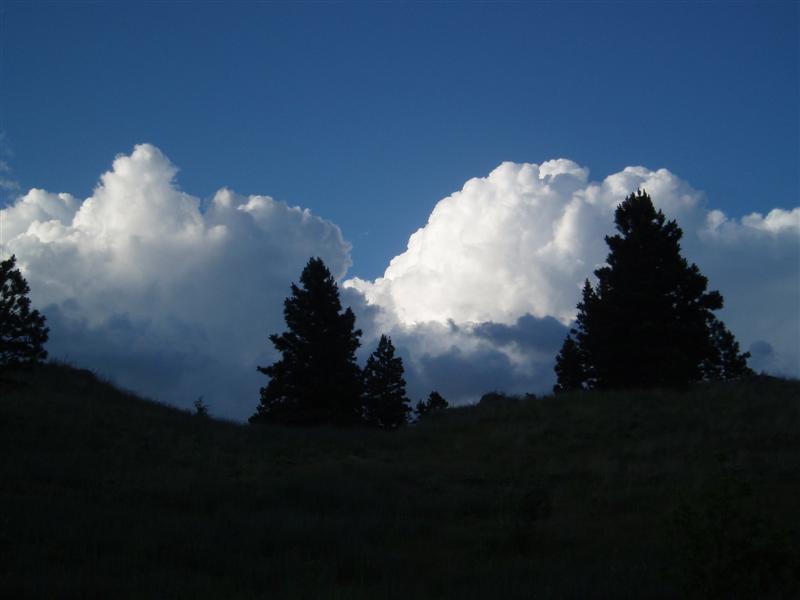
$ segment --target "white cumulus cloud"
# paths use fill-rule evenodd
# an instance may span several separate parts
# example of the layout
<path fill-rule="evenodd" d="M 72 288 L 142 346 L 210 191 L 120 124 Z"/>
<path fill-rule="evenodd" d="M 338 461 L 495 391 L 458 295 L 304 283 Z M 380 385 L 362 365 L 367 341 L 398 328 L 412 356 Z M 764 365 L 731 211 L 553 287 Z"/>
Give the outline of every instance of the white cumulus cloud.
<path fill-rule="evenodd" d="M 800 210 L 772 210 L 765 216 L 755 213 L 740 220 L 729 219 L 721 210 L 709 210 L 704 194 L 666 169 L 653 170 L 631 166 L 598 182 L 589 181 L 589 171 L 566 158 L 537 164 L 503 163 L 486 177 L 468 180 L 461 190 L 437 202 L 425 226 L 411 236 L 406 251 L 392 259 L 383 276 L 373 281 L 350 278 L 344 286 L 362 294 L 384 328 L 403 338 L 450 322 L 457 327 L 444 328 L 434 349 L 424 334 L 419 336 L 429 350 L 419 356 L 470 355 L 482 347 L 474 334 L 465 342 L 464 333 L 483 323 L 514 325 L 521 317 L 554 318 L 566 326 L 575 317 L 581 284 L 606 258 L 608 250 L 603 237 L 613 232 L 614 208 L 631 192 L 644 188 L 669 219 L 675 219 L 684 230 L 683 251 L 709 278 L 709 288 L 721 290 L 727 305 L 721 315 L 746 349 L 753 345 L 754 366 L 782 374 L 800 375 Z M 530 348 L 494 345 L 517 368 L 546 362 L 551 368 L 553 357 L 532 356 Z"/>
<path fill-rule="evenodd" d="M 179 190 L 174 181 L 177 169 L 156 147 L 146 144 L 136 146 L 131 154 L 118 156 L 89 198 L 80 201 L 69 195 L 33 189 L 2 212 L 5 255 L 15 253 L 32 289 L 32 301 L 45 312 L 51 330 L 50 355 L 99 370 L 122 385 L 187 408 L 201 394 L 217 414 L 243 419 L 253 412 L 262 380 L 255 367 L 274 358 L 266 335 L 282 328 L 282 303 L 291 281 L 297 278 L 309 256 L 321 256 L 334 274 L 342 278 L 350 264 L 350 248 L 337 226 L 304 210 L 264 196 L 241 196 L 222 188 L 203 212 L 198 199 Z"/>
<path fill-rule="evenodd" d="M 800 209 L 771 211 L 734 220 L 711 206 L 705 195 L 669 171 L 630 166 L 599 181 L 590 181 L 588 168 L 560 158 L 538 164 L 503 163 L 487 176 L 468 180 L 460 190 L 436 203 L 426 225 L 410 236 L 407 251 L 391 260 L 383 276 L 371 282 L 355 278 L 343 282 L 343 303 L 352 305 L 364 332 L 361 360 L 373 349 L 381 332 L 390 334 L 405 364 L 410 394 L 415 401 L 436 388 L 452 402 L 467 402 L 490 390 L 543 392 L 553 386 L 553 360 L 575 314 L 582 283 L 605 260 L 608 250 L 602 237 L 613 232 L 613 209 L 632 191 L 645 188 L 658 206 L 684 229 L 683 249 L 726 299 L 721 316 L 752 355 L 754 368 L 800 376 Z M 253 412 L 264 377 L 254 369 L 277 358 L 266 335 L 284 330 L 282 302 L 310 256 L 321 256 L 340 282 L 350 266 L 350 247 L 335 224 L 267 196 L 241 196 L 223 187 L 206 203 L 182 191 L 175 183 L 176 168 L 155 146 L 144 144 L 117 158 L 88 199 L 33 189 L 0 212 L 4 255 L 15 253 L 32 289 L 32 300 L 48 317 L 51 356 L 100 371 L 124 386 L 185 408 L 202 394 L 215 414 L 243 420 Z"/>

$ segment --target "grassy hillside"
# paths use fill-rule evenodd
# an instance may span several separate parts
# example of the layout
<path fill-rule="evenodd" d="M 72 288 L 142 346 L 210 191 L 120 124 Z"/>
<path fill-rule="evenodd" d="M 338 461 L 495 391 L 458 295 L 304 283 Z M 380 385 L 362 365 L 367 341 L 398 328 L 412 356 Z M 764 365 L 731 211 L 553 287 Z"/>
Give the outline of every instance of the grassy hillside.
<path fill-rule="evenodd" d="M 54 364 L 10 374 L 0 387 L 0 587 L 13 598 L 128 597 L 452 598 L 721 597 L 791 597 L 799 592 L 791 570 L 797 566 L 797 536 L 800 531 L 800 384 L 765 378 L 729 385 L 702 386 L 685 392 L 586 394 L 457 409 L 399 432 L 242 426 L 200 418 L 120 392 L 87 372 Z"/>

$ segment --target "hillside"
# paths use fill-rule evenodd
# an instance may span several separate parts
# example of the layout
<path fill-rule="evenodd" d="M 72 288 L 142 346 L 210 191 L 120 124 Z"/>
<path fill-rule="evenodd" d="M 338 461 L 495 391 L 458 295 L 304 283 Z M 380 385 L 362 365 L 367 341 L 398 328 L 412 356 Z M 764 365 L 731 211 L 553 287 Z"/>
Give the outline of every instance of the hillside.
<path fill-rule="evenodd" d="M 595 393 L 455 409 L 399 432 L 244 426 L 204 419 L 123 393 L 88 372 L 59 365 L 46 365 L 5 375 L 0 388 L 0 586 L 10 597 L 185 598 L 462 598 L 711 597 L 790 597 L 799 592 L 791 570 L 796 567 L 800 516 L 800 382 L 760 378 L 734 384 L 700 386 L 685 392 Z"/>

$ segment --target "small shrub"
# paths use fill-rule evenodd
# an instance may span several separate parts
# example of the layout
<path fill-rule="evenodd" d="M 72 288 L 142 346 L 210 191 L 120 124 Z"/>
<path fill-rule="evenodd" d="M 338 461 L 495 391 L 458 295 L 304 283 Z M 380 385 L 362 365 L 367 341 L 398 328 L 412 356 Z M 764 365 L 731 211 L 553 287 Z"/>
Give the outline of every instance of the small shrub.
<path fill-rule="evenodd" d="M 209 418 L 209 413 L 207 404 L 203 401 L 203 396 L 199 396 L 193 404 L 195 409 L 195 416 L 202 418 Z"/>

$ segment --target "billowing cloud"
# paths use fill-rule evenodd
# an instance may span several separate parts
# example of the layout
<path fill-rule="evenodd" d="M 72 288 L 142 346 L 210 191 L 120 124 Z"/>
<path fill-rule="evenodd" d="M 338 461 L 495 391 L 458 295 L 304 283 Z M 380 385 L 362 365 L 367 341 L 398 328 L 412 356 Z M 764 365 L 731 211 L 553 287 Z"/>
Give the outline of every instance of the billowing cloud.
<path fill-rule="evenodd" d="M 552 317 L 537 318 L 527 313 L 511 324 L 488 322 L 458 324 L 451 319 L 444 323 L 432 321 L 410 325 L 400 325 L 379 306 L 367 304 L 363 295 L 351 287 L 343 289 L 343 302 L 354 309 L 359 327 L 363 330 L 364 344 L 360 352 L 362 363 L 375 347 L 380 333 L 389 333 L 405 368 L 408 394 L 414 401 L 425 398 L 431 390 L 436 390 L 454 404 L 473 403 L 484 392 L 497 390 L 515 394 L 550 391 L 554 383 L 553 361 L 569 328 Z"/>
<path fill-rule="evenodd" d="M 711 285 L 719 289 L 725 297 L 725 306 L 720 314 L 742 343 L 753 355 L 752 364 L 754 368 L 781 375 L 800 376 L 800 207 L 792 210 L 773 209 L 764 216 L 755 212 L 739 220 L 729 219 L 719 211 L 711 211 L 706 216 L 706 226 L 698 229 L 687 245 L 687 251 L 698 263 L 709 278 Z"/>
<path fill-rule="evenodd" d="M 631 166 L 598 182 L 590 182 L 586 169 L 569 160 L 561 159 L 538 164 L 503 163 L 486 177 L 468 180 L 461 190 L 437 202 L 425 226 L 410 237 L 406 252 L 392 259 L 383 277 L 370 281 L 353 278 L 344 285 L 363 294 L 369 306 L 381 308 L 378 317 L 382 327 L 402 337 L 448 323 L 471 332 L 468 343 L 454 335 L 453 327 L 441 329 L 437 348 L 422 354 L 429 357 L 458 355 L 464 363 L 471 354 L 483 352 L 478 342 L 483 332 L 514 326 L 505 333 L 519 335 L 519 318 L 554 319 L 566 326 L 574 317 L 582 283 L 605 260 L 608 250 L 603 237 L 613 231 L 613 209 L 632 191 L 645 188 L 658 206 L 684 229 L 683 251 L 709 278 L 711 289 L 719 289 L 727 300 L 722 316 L 746 349 L 754 344 L 755 367 L 792 375 L 800 375 L 800 279 L 800 210 L 773 210 L 766 215 L 752 214 L 740 220 L 729 219 L 719 210 L 709 210 L 704 195 L 664 168 L 656 171 Z M 549 342 L 536 349 L 537 338 L 524 349 L 520 339 L 505 346 L 496 338 L 490 347 L 504 355 L 512 365 L 536 364 L 535 356 L 553 348 Z M 552 368 L 553 353 L 547 363 Z"/>
<path fill-rule="evenodd" d="M 752 355 L 754 368 L 800 376 L 800 209 L 771 211 L 734 220 L 709 207 L 703 194 L 667 170 L 631 166 L 598 182 L 590 181 L 588 170 L 567 159 L 534 164 L 503 163 L 486 177 L 473 179 L 435 206 L 426 225 L 410 237 L 407 251 L 391 260 L 383 276 L 374 281 L 344 280 L 342 302 L 353 307 L 364 335 L 360 358 L 364 360 L 382 332 L 390 334 L 405 364 L 410 396 L 416 401 L 435 388 L 453 403 L 472 401 L 488 390 L 541 393 L 552 388 L 554 358 L 573 318 L 582 283 L 607 257 L 603 236 L 612 232 L 614 207 L 633 190 L 645 188 L 660 208 L 684 229 L 683 250 L 727 299 L 721 316 Z M 241 420 L 253 412 L 263 378 L 254 367 L 276 359 L 266 335 L 283 330 L 282 301 L 310 255 L 321 257 L 341 282 L 350 266 L 350 247 L 335 224 L 266 196 L 241 196 L 223 188 L 206 204 L 176 187 L 176 168 L 157 148 L 145 144 L 116 159 L 88 199 L 33 189 L 2 211 L 4 254 L 16 253 L 32 288 L 33 302 L 46 313 L 51 330 L 50 354 L 96 370 L 128 388 L 186 408 L 202 394 L 215 414 Z"/>
<path fill-rule="evenodd" d="M 553 362 L 568 331 L 567 327 L 552 317 L 538 318 L 526 313 L 511 324 L 488 322 L 459 325 L 452 321 L 443 326 L 430 322 L 409 327 L 397 327 L 392 330 L 395 341 L 406 353 L 405 363 L 412 375 L 409 393 L 413 398 L 423 398 L 434 388 L 455 404 L 473 402 L 487 391 L 501 391 L 513 394 L 549 392 L 555 382 Z"/>
<path fill-rule="evenodd" d="M 147 144 L 136 146 L 131 155 L 118 156 L 91 196 L 82 202 L 67 194 L 53 194 L 34 188 L 2 213 L 5 254 L 15 253 L 32 289 L 32 301 L 44 310 L 51 328 L 50 355 L 99 370 L 122 385 L 186 408 L 201 394 L 217 414 L 242 419 L 253 412 L 262 378 L 254 368 L 273 359 L 267 334 L 282 329 L 282 299 L 310 256 L 320 256 L 338 278 L 343 276 L 350 264 L 350 248 L 337 226 L 308 212 L 264 196 L 240 196 L 227 189 L 219 190 L 203 212 L 199 200 L 181 191 L 175 184 L 176 167 L 156 148 Z"/>
<path fill-rule="evenodd" d="M 588 182 L 588 170 L 561 158 L 538 165 L 506 162 L 486 177 L 471 179 L 457 192 L 437 203 L 426 225 L 410 237 L 407 250 L 392 260 L 383 277 L 371 283 L 354 278 L 346 284 L 364 293 L 370 303 L 381 305 L 394 313 L 399 321 L 405 324 L 452 319 L 458 322 L 492 321 L 511 323 L 526 312 L 538 317 L 553 316 L 566 323 L 573 319 L 576 300 L 575 289 L 605 257 L 604 234 L 611 232 L 613 209 L 630 190 L 645 186 L 670 214 L 680 217 L 701 204 L 701 195 L 663 169 L 655 172 L 630 167 L 598 184 Z"/>

